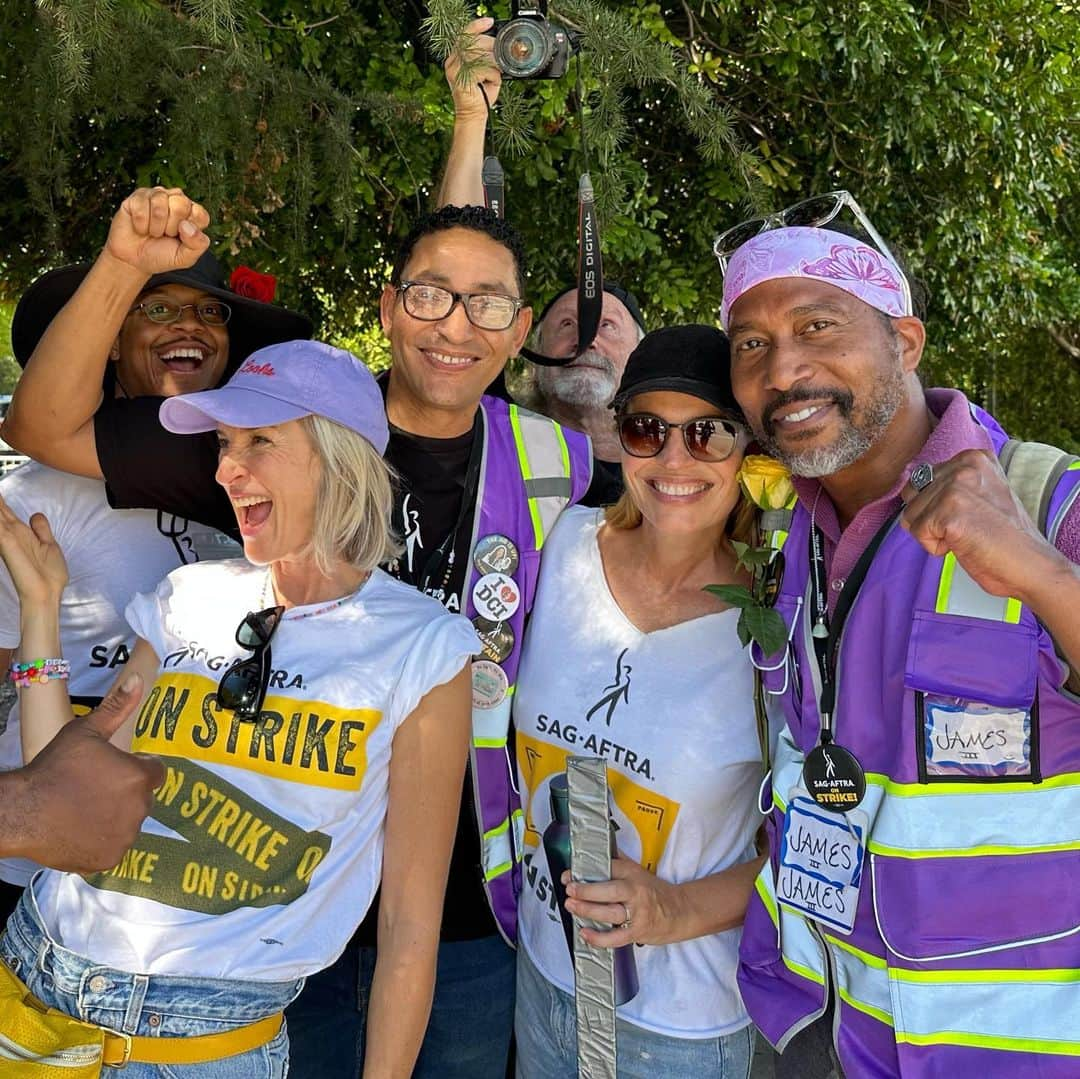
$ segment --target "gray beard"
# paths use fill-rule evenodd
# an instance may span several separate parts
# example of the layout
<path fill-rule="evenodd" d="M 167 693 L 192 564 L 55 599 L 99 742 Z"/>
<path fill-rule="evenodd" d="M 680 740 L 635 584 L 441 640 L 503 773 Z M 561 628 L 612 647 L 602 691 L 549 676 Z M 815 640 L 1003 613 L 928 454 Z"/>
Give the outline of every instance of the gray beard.
<path fill-rule="evenodd" d="M 787 392 L 771 404 L 770 413 L 785 404 L 810 399 L 831 398 L 838 408 L 842 425 L 839 433 L 831 444 L 802 450 L 789 446 L 783 449 L 773 437 L 773 424 L 766 418 L 763 425 L 755 424 L 755 436 L 769 455 L 775 457 L 795 475 L 808 478 L 818 478 L 832 475 L 849 467 L 861 459 L 884 434 L 904 400 L 903 377 L 898 368 L 894 375 L 876 385 L 873 395 L 857 409 L 852 394 L 839 390 L 831 391 L 818 389 Z"/>
<path fill-rule="evenodd" d="M 592 350 L 588 350 L 573 362 L 595 364 L 598 369 L 572 366 L 556 367 L 541 367 L 537 369 L 537 385 L 539 393 L 544 399 L 557 401 L 576 410 L 588 410 L 604 408 L 611 402 L 618 387 L 614 366 L 606 356 Z"/>

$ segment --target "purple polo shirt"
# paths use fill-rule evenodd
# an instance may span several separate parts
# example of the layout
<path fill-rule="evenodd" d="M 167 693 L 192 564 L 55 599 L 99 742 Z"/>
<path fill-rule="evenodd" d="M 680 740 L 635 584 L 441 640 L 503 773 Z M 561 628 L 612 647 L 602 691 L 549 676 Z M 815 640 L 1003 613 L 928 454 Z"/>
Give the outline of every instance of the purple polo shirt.
<path fill-rule="evenodd" d="M 860 509 L 846 529 L 842 530 L 832 501 L 817 479 L 794 477 L 793 481 L 800 500 L 808 510 L 817 502 L 814 518 L 825 538 L 825 556 L 828 567 L 829 607 L 832 611 L 847 578 L 862 552 L 881 526 L 902 504 L 900 493 L 914 468 L 923 463 L 942 464 L 966 449 L 993 450 L 989 436 L 972 418 L 966 397 L 955 389 L 929 389 L 925 394 L 928 407 L 938 419 L 938 423 L 917 455 L 905 465 L 897 482 L 885 495 Z M 1072 562 L 1080 564 L 1080 500 L 1076 501 L 1065 516 L 1056 539 L 1056 547 Z"/>

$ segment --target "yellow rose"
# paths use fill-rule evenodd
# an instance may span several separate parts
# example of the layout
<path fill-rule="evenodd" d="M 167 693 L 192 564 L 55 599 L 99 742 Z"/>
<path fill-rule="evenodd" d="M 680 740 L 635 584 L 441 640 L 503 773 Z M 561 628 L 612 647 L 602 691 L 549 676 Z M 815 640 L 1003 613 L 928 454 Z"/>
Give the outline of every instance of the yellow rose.
<path fill-rule="evenodd" d="M 738 474 L 739 483 L 749 499 L 758 507 L 766 510 L 783 508 L 794 496 L 794 490 L 789 473 L 786 467 L 771 457 L 760 455 L 750 455 L 745 458 Z"/>

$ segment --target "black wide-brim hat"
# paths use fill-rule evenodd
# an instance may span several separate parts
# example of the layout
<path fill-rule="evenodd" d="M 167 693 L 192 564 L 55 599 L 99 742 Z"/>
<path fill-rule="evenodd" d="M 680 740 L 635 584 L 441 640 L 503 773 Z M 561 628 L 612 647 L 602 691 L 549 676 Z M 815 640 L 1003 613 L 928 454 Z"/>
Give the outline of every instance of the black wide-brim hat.
<path fill-rule="evenodd" d="M 192 267 L 151 276 L 142 292 L 167 284 L 177 284 L 196 289 L 227 303 L 232 311 L 227 327 L 229 338 L 229 361 L 222 381 L 234 372 L 248 355 L 265 346 L 285 341 L 311 337 L 313 326 L 306 316 L 279 306 L 241 295 L 226 285 L 223 271 L 215 256 L 207 250 Z M 40 339 L 55 316 L 73 295 L 90 269 L 91 264 L 78 264 L 59 268 L 42 275 L 24 292 L 16 307 L 11 324 L 12 350 L 21 367 L 25 367 Z"/>

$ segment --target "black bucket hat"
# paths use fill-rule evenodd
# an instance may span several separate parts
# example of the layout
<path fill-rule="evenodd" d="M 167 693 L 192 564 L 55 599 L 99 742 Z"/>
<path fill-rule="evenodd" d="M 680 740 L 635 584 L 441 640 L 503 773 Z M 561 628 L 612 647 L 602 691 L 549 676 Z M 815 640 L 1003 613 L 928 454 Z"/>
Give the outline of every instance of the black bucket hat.
<path fill-rule="evenodd" d="M 742 412 L 732 392 L 730 373 L 730 349 L 727 337 L 715 327 L 695 324 L 663 328 L 647 333 L 630 355 L 617 392 L 610 407 L 621 413 L 630 397 L 641 393 L 664 390 L 683 393 L 703 399 L 723 411 L 742 417 Z"/>
<path fill-rule="evenodd" d="M 143 291 L 169 284 L 188 286 L 225 301 L 233 311 L 227 326 L 229 337 L 229 362 L 222 380 L 236 370 L 249 354 L 268 345 L 295 339 L 311 337 L 313 326 L 307 317 L 279 306 L 242 295 L 227 286 L 221 265 L 211 251 L 206 251 L 191 268 L 170 271 L 152 276 Z M 90 264 L 79 264 L 59 268 L 42 275 L 22 295 L 14 312 L 11 331 L 13 352 L 20 365 L 24 367 L 51 321 L 72 296 L 90 269 Z"/>

